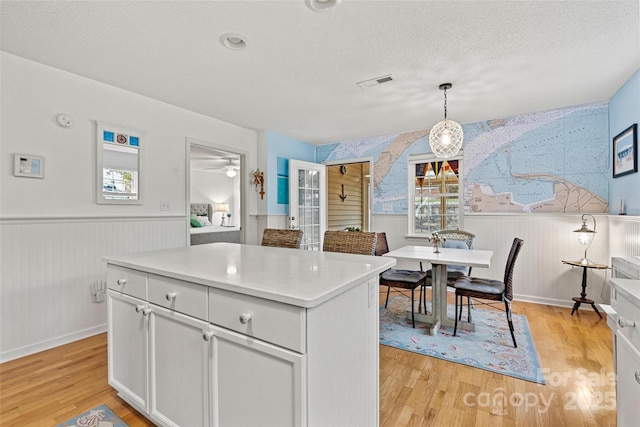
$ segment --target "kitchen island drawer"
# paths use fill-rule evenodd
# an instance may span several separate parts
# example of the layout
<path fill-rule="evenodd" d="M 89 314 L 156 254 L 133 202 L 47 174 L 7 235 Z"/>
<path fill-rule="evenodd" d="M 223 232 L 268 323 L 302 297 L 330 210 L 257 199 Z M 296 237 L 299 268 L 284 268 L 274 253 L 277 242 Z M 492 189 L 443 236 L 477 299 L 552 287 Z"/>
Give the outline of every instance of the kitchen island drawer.
<path fill-rule="evenodd" d="M 116 266 L 110 266 L 107 270 L 107 287 L 118 292 L 137 297 L 145 300 L 147 296 L 147 273 L 132 269 Z"/>
<path fill-rule="evenodd" d="M 209 321 L 216 325 L 301 353 L 306 352 L 306 309 L 287 304 L 213 288 L 209 288 Z"/>
<path fill-rule="evenodd" d="M 619 332 L 625 336 L 637 349 L 640 349 L 640 308 L 629 296 L 626 291 L 621 290 L 617 294 L 617 316 Z"/>
<path fill-rule="evenodd" d="M 208 320 L 207 313 L 207 288 L 206 286 L 157 275 L 153 274 L 149 274 L 148 297 L 149 302 L 203 320 Z"/>

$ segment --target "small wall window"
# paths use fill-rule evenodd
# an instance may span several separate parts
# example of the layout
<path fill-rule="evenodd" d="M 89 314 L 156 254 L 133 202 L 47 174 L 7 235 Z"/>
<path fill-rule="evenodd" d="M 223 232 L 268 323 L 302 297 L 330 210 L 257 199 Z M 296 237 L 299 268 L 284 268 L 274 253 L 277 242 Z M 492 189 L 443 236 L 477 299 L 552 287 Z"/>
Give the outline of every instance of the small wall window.
<path fill-rule="evenodd" d="M 409 156 L 408 173 L 408 212 L 409 236 L 428 236 L 435 230 L 463 228 L 463 206 L 462 193 L 463 187 L 462 164 L 462 152 L 454 157 L 446 159 L 440 159 L 431 154 Z"/>
<path fill-rule="evenodd" d="M 97 203 L 118 203 L 141 204 L 141 169 L 142 165 L 141 156 L 141 148 L 144 132 L 123 128 L 97 122 Z"/>

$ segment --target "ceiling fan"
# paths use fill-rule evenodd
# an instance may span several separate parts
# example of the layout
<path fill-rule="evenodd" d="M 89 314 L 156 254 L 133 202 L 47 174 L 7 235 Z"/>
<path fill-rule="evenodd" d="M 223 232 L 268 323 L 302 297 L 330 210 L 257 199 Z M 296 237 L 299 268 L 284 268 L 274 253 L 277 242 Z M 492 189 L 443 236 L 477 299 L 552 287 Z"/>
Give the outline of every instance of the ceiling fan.
<path fill-rule="evenodd" d="M 208 167 L 204 167 L 203 170 L 225 170 L 226 175 L 230 178 L 235 177 L 237 173 L 236 171 L 240 170 L 239 159 L 235 158 L 221 158 L 219 159 L 211 160 L 215 163 L 219 163 L 218 161 L 224 160 L 224 163 Z"/>

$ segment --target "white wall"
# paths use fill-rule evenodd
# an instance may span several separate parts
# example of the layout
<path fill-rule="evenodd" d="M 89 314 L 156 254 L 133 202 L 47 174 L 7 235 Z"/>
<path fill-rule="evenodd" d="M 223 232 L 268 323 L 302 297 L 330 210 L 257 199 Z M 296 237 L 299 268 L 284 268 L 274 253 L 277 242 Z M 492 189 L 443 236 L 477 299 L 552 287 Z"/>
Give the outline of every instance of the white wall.
<path fill-rule="evenodd" d="M 227 177 L 224 172 L 192 169 L 190 177 L 190 199 L 191 203 L 208 203 L 212 204 L 213 210 L 213 223 L 217 225 L 221 224 L 221 217 L 222 213 L 216 212 L 217 203 L 228 203 L 230 212 L 232 215 L 232 224 L 237 225 L 241 225 L 237 219 L 240 212 L 240 185 L 241 173 L 232 178 Z M 225 224 L 227 219 L 225 215 Z"/>
<path fill-rule="evenodd" d="M 578 260 L 584 255 L 584 246 L 579 245 L 574 232 L 581 224 L 580 214 L 534 214 L 486 215 L 472 214 L 464 217 L 464 229 L 476 234 L 473 247 L 495 251 L 490 269 L 473 268 L 473 275 L 503 280 L 506 257 L 514 237 L 522 238 L 525 242 L 516 264 L 514 272 L 514 299 L 519 300 L 569 307 L 573 305 L 572 297 L 580 295 L 581 287 L 582 269 L 562 264 L 562 260 Z M 610 258 L 616 256 L 625 257 L 640 256 L 640 217 L 597 215 L 597 234 L 588 252 L 588 258 L 595 262 L 610 265 Z M 386 232 L 390 250 L 406 245 L 426 245 L 424 241 L 407 238 L 407 218 L 403 215 L 374 215 L 372 230 Z M 597 303 L 609 302 L 609 288 L 610 270 L 588 270 L 587 296 Z M 414 268 L 418 266 L 399 263 L 399 267 Z M 591 310 L 590 306 L 580 308 Z"/>
<path fill-rule="evenodd" d="M 0 266 L 0 361 L 56 345 L 103 330 L 106 319 L 106 304 L 92 304 L 89 291 L 91 284 L 106 279 L 101 259 L 104 255 L 185 245 L 187 241 L 187 164 L 185 145 L 188 137 L 235 147 L 247 153 L 247 169 L 256 169 L 257 137 L 256 132 L 163 103 L 9 54 L 1 51 L 0 142 Z M 144 150 L 145 163 L 142 205 L 99 205 L 95 203 L 95 120 L 145 131 Z M 13 153 L 39 155 L 46 159 L 45 179 L 13 177 Z M 248 243 L 256 243 L 256 215 L 257 204 L 255 197 L 247 197 L 244 224 Z M 74 125 L 67 129 L 57 126 L 54 119 L 59 112 L 73 116 Z M 170 201 L 171 211 L 160 211 L 160 200 Z"/>

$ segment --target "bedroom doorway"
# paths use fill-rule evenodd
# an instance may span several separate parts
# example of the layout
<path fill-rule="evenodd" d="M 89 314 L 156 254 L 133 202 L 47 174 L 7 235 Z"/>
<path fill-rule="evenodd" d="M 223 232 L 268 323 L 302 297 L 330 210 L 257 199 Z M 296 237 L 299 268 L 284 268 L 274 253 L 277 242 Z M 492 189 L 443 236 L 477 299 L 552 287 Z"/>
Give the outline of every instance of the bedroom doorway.
<path fill-rule="evenodd" d="M 188 228 L 188 245 L 193 245 L 220 242 L 244 243 L 243 227 L 244 209 L 243 203 L 244 184 L 242 179 L 245 155 L 228 148 L 210 143 L 188 139 L 187 146 L 188 171 L 187 176 L 187 211 L 189 215 Z"/>

